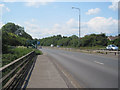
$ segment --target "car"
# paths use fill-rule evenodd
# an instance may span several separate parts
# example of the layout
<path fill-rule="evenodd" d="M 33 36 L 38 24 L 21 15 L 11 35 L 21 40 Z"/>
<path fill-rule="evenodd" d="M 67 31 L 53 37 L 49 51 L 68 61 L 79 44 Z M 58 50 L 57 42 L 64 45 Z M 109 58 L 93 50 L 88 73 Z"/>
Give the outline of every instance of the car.
<path fill-rule="evenodd" d="M 113 44 L 109 45 L 105 48 L 108 50 L 118 50 L 118 47 L 115 45 L 111 45 Z"/>
<path fill-rule="evenodd" d="M 54 47 L 53 43 L 52 45 L 51 43 L 51 47 Z"/>
<path fill-rule="evenodd" d="M 61 46 L 57 45 L 57 49 L 58 48 Z"/>

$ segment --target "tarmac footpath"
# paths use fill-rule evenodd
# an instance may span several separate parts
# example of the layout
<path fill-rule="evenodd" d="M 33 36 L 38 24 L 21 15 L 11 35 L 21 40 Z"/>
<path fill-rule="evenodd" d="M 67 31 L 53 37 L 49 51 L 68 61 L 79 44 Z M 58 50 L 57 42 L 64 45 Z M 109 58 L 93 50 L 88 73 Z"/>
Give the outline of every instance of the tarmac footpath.
<path fill-rule="evenodd" d="M 63 78 L 62 78 L 60 74 L 54 65 L 51 61 L 49 57 L 46 56 L 48 55 L 39 55 L 36 60 L 35 65 L 32 72 L 28 82 L 27 88 L 68 88 L 67 84 L 66 83 Z"/>

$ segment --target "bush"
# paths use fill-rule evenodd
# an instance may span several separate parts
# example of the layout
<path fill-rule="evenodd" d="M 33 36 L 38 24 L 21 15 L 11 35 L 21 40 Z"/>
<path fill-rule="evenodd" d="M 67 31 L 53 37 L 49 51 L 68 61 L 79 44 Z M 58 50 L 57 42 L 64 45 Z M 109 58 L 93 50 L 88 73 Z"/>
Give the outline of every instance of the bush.
<path fill-rule="evenodd" d="M 2 66 L 3 66 L 21 57 L 24 55 L 25 55 L 33 50 L 33 49 L 24 48 L 16 47 L 11 47 L 9 46 L 7 53 L 2 55 Z"/>
<path fill-rule="evenodd" d="M 36 55 L 42 55 L 43 54 L 40 50 L 36 49 L 35 50 Z"/>
<path fill-rule="evenodd" d="M 43 53 L 41 51 L 37 49 L 27 48 L 22 46 L 14 47 L 11 46 L 10 48 L 10 45 L 7 53 L 2 55 L 2 66 L 6 65 L 11 62 L 25 55 L 34 50 L 36 54 L 36 55 L 40 55 Z"/>

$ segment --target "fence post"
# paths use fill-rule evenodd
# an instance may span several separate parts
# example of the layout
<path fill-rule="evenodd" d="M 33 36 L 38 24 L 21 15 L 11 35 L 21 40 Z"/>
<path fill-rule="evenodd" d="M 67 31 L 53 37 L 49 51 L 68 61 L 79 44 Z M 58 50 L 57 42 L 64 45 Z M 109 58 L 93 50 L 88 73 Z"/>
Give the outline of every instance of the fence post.
<path fill-rule="evenodd" d="M 106 53 L 107 55 L 107 52 Z"/>

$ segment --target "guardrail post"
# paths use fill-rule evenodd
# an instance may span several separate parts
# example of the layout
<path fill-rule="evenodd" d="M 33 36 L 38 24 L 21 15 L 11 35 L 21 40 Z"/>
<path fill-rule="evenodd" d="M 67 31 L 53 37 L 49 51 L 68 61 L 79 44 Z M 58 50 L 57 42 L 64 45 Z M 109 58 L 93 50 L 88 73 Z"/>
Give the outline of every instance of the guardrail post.
<path fill-rule="evenodd" d="M 107 55 L 107 52 L 106 53 Z"/>
<path fill-rule="evenodd" d="M 118 56 L 120 54 L 119 50 L 118 52 Z"/>

